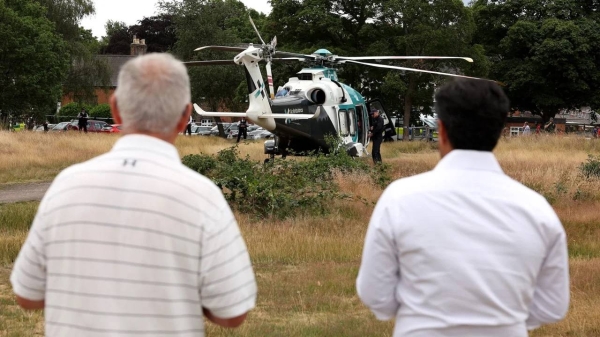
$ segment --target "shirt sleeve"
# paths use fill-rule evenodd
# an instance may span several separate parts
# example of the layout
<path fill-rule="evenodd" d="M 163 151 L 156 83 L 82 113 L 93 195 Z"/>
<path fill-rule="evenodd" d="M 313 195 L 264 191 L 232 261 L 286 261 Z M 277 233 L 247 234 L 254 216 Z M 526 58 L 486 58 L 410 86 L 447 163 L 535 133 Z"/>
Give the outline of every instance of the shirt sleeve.
<path fill-rule="evenodd" d="M 218 317 L 225 319 L 237 317 L 247 312 L 255 307 L 257 288 L 251 261 L 244 241 L 235 218 L 225 200 L 221 197 L 224 205 L 221 211 L 215 215 L 219 222 L 203 235 L 200 263 L 199 289 L 202 306 Z"/>
<path fill-rule="evenodd" d="M 400 279 L 400 270 L 397 257 L 397 251 L 391 231 L 391 217 L 388 210 L 380 200 L 374 211 L 368 228 L 363 251 L 362 261 L 356 283 L 357 291 L 359 297 L 366 306 L 373 312 L 377 319 L 382 320 L 388 320 L 395 317 L 400 306 L 396 299 L 395 292 Z"/>
<path fill-rule="evenodd" d="M 46 259 L 44 243 L 43 218 L 40 211 L 40 207 L 24 244 L 21 249 L 15 262 L 10 279 L 15 294 L 22 298 L 34 301 L 39 301 L 44 300 L 46 287 Z"/>
<path fill-rule="evenodd" d="M 530 309 L 529 316 L 526 322 L 528 330 L 534 329 L 544 324 L 556 322 L 564 318 L 568 310 L 570 297 L 569 288 L 569 275 L 568 256 L 566 235 L 560 222 L 557 217 L 555 220 L 560 228 L 560 232 L 550 247 L 542 266 L 536 282 L 533 301 Z"/>

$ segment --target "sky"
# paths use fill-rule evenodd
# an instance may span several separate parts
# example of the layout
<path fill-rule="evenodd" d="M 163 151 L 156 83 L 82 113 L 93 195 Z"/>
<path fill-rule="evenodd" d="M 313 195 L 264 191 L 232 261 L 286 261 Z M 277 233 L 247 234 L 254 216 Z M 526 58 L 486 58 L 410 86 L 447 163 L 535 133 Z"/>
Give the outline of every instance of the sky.
<path fill-rule="evenodd" d="M 94 0 L 95 7 L 96 11 L 95 15 L 84 18 L 81 23 L 84 28 L 91 29 L 94 36 L 99 38 L 105 35 L 104 25 L 109 20 L 125 22 L 128 25 L 136 24 L 139 20 L 156 14 L 158 0 Z M 241 0 L 247 7 L 252 8 L 260 12 L 267 14 L 271 12 L 271 7 L 267 0 Z"/>
<path fill-rule="evenodd" d="M 144 17 L 148 17 L 154 15 L 157 11 L 157 7 L 158 0 L 94 0 L 96 11 L 95 15 L 84 18 L 81 23 L 85 29 L 91 29 L 94 36 L 99 38 L 105 35 L 104 25 L 109 20 L 125 22 L 128 26 L 135 24 Z M 247 7 L 252 8 L 260 12 L 267 14 L 271 12 L 271 7 L 267 0 L 241 0 Z M 467 3 L 471 0 L 462 0 Z"/>

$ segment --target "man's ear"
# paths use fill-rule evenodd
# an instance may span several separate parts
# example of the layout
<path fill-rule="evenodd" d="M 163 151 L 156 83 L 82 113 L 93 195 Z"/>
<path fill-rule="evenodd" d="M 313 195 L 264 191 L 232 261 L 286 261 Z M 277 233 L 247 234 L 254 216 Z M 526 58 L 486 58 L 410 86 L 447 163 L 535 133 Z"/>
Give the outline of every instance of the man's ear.
<path fill-rule="evenodd" d="M 109 103 L 111 111 L 111 114 L 116 125 L 117 124 L 122 124 L 122 118 L 118 109 L 118 107 L 115 95 L 114 94 L 110 96 Z"/>
<path fill-rule="evenodd" d="M 184 112 L 177 126 L 177 132 L 183 132 L 187 127 L 188 122 L 193 108 L 191 103 L 189 103 L 186 107 Z"/>
<path fill-rule="evenodd" d="M 445 142 L 447 136 L 445 127 L 443 123 L 438 118 L 437 122 L 438 128 L 438 137 L 440 141 L 441 141 L 443 138 Z"/>

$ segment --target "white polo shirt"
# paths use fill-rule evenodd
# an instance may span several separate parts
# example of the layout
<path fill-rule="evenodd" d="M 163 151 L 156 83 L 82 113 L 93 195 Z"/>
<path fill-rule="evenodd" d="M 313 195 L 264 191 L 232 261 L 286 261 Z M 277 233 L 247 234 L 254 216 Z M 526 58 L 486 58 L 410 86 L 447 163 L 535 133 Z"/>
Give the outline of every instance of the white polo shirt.
<path fill-rule="evenodd" d="M 30 300 L 45 300 L 46 336 L 204 336 L 203 306 L 219 318 L 233 318 L 254 308 L 257 289 L 250 259 L 236 221 L 219 188 L 208 179 L 182 165 L 175 147 L 157 138 L 140 135 L 129 135 L 121 138 L 109 153 L 65 170 L 55 179 L 42 201 L 27 239 L 15 263 L 11 281 L 15 294 Z"/>
<path fill-rule="evenodd" d="M 553 210 L 543 197 L 505 175 L 491 152 L 466 151 L 454 150 L 442 159 L 433 171 L 394 182 L 385 191 L 378 202 L 369 224 L 357 285 L 359 297 L 381 320 L 396 318 L 394 336 L 413 337 L 463 337 L 467 336 L 506 337 L 527 337 L 527 330 L 562 319 L 567 312 L 569 301 L 569 282 L 567 249 L 565 232 Z"/>

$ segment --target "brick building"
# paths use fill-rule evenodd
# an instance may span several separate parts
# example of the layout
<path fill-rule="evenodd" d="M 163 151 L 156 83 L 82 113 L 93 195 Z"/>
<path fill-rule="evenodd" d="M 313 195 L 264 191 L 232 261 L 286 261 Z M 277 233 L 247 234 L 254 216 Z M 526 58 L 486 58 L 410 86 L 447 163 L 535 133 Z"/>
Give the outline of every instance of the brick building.
<path fill-rule="evenodd" d="M 144 39 L 138 39 L 135 35 L 133 41 L 131 44 L 130 55 L 97 55 L 96 57 L 105 61 L 108 66 L 110 73 L 110 85 L 107 87 L 99 86 L 95 88 L 96 104 L 108 104 L 110 96 L 113 94 L 116 89 L 118 82 L 118 75 L 121 68 L 127 61 L 137 56 L 146 54 L 147 50 L 147 46 Z M 74 101 L 73 93 L 65 93 L 61 100 L 61 106 L 63 106 Z"/>

